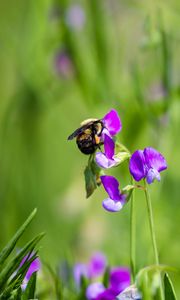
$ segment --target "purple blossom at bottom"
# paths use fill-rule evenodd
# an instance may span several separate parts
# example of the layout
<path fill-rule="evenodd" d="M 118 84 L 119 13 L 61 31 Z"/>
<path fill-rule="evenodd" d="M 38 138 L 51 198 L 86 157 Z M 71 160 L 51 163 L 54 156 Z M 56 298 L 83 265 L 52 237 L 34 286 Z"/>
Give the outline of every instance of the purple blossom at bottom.
<path fill-rule="evenodd" d="M 124 267 L 117 267 L 113 269 L 112 269 L 110 273 L 109 280 L 109 284 L 107 288 L 105 288 L 102 284 L 98 282 L 90 284 L 87 289 L 86 292 L 86 296 L 88 300 L 114 300 L 116 296 L 120 293 L 130 285 L 130 272 L 128 268 Z"/>
<path fill-rule="evenodd" d="M 103 206 L 107 211 L 114 212 L 120 211 L 126 202 L 126 195 L 121 193 L 119 187 L 119 183 L 116 178 L 112 176 L 105 175 L 100 177 L 105 190 L 108 193 L 109 197 L 104 200 L 102 204 Z"/>
<path fill-rule="evenodd" d="M 25 276 L 21 286 L 22 290 L 26 290 L 25 289 L 33 273 L 39 271 L 41 267 L 41 263 L 39 258 L 36 258 L 36 259 L 32 261 Z M 27 254 L 22 260 L 20 264 L 18 269 L 21 268 L 27 259 L 27 257 L 29 261 L 30 260 L 33 254 L 33 252 L 29 257 L 29 259 Z"/>
<path fill-rule="evenodd" d="M 74 279 L 77 287 L 80 288 L 81 284 L 81 280 L 83 276 L 84 277 L 88 279 L 92 279 L 102 275 L 104 272 L 107 265 L 107 261 L 105 256 L 101 253 L 99 252 L 95 252 L 90 259 L 90 261 L 86 264 L 79 263 L 75 264 L 73 271 Z"/>
<path fill-rule="evenodd" d="M 89 276 L 90 278 L 94 278 L 103 274 L 107 265 L 107 260 L 105 256 L 105 255 L 100 252 L 97 252 L 93 254 L 88 265 Z"/>
<path fill-rule="evenodd" d="M 105 291 L 105 288 L 103 284 L 99 282 L 97 282 L 90 284 L 87 288 L 86 292 L 86 296 L 88 300 L 93 300 L 97 299 L 97 297 Z"/>
<path fill-rule="evenodd" d="M 84 276 L 84 278 L 89 278 L 89 274 L 87 265 L 86 264 L 78 263 L 74 265 L 73 272 L 74 279 L 76 284 L 77 288 L 80 288 L 81 284 L 81 280 Z"/>
<path fill-rule="evenodd" d="M 161 178 L 160 173 L 160 172 L 166 169 L 167 169 L 167 164 L 165 159 L 162 154 L 153 148 L 149 147 L 148 147 L 143 150 L 138 150 L 133 153 L 130 159 L 129 169 L 131 174 L 136 181 L 140 181 L 141 179 L 146 178 L 147 184 L 151 184 L 156 178 L 159 182 Z"/>

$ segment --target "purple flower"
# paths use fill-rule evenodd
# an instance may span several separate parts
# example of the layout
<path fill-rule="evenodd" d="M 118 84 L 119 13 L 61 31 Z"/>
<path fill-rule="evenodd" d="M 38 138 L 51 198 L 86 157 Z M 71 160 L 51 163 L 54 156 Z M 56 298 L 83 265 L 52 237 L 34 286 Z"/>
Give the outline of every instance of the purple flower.
<path fill-rule="evenodd" d="M 116 110 L 113 109 L 107 113 L 103 118 L 102 120 L 105 127 L 104 131 L 103 129 L 103 134 L 104 134 L 108 135 L 113 136 L 120 132 L 122 128 L 122 124 L 119 116 Z"/>
<path fill-rule="evenodd" d="M 74 72 L 74 67 L 72 61 L 70 57 L 66 51 L 61 51 L 57 53 L 55 57 L 55 63 L 54 61 L 55 67 L 55 69 L 58 74 L 64 79 L 69 79 L 73 76 Z"/>
<path fill-rule="evenodd" d="M 122 126 L 121 121 L 116 110 L 113 109 L 107 113 L 103 118 L 102 120 L 103 122 L 104 128 L 101 135 L 101 139 L 104 144 L 104 153 L 100 152 L 96 152 L 96 157 L 95 159 L 97 164 L 101 167 L 106 169 L 115 166 L 120 162 L 120 158 L 115 157 L 115 144 L 112 138 L 115 135 L 121 130 Z"/>
<path fill-rule="evenodd" d="M 89 285 L 86 291 L 86 296 L 88 300 L 114 300 L 116 296 L 130 285 L 130 272 L 128 268 L 122 267 L 119 267 L 112 269 L 110 273 L 109 284 L 108 288 L 106 288 L 100 283 L 94 283 Z"/>
<path fill-rule="evenodd" d="M 39 271 L 41 267 L 41 263 L 39 258 L 36 258 L 36 259 L 32 261 L 25 276 L 21 286 L 22 290 L 26 290 L 25 289 L 33 273 Z M 22 260 L 19 266 L 19 268 L 21 268 L 27 259 L 27 257 L 29 261 L 30 260 L 33 254 L 33 252 L 29 257 L 29 259 L 27 254 Z"/>
<path fill-rule="evenodd" d="M 133 177 L 136 181 L 140 181 L 142 178 L 146 178 L 148 184 L 151 184 L 156 178 L 159 182 L 161 178 L 159 173 L 167 168 L 166 159 L 156 150 L 150 147 L 149 147 L 142 150 L 138 150 L 133 153 L 131 157 L 129 166 L 130 172 Z"/>
<path fill-rule="evenodd" d="M 105 288 L 103 284 L 99 282 L 97 282 L 90 284 L 87 288 L 86 292 L 86 296 L 88 300 L 96 300 L 99 295 L 105 291 Z"/>
<path fill-rule="evenodd" d="M 81 282 L 81 278 L 84 277 L 90 279 L 96 278 L 104 273 L 107 263 L 106 257 L 101 253 L 99 252 L 93 254 L 88 264 L 77 263 L 74 267 L 74 277 L 77 287 L 80 288 Z"/>
<path fill-rule="evenodd" d="M 105 175 L 100 177 L 101 179 L 101 181 L 105 189 L 109 196 L 109 198 L 105 199 L 102 204 L 104 208 L 108 211 L 112 212 L 116 212 L 121 210 L 126 201 L 126 195 L 121 193 L 119 189 L 119 183 L 115 177 Z"/>
<path fill-rule="evenodd" d="M 76 285 L 78 289 L 80 288 L 81 284 L 81 280 L 83 277 L 88 278 L 89 276 L 88 268 L 86 264 L 79 263 L 75 264 L 75 265 L 73 269 L 73 274 Z"/>
<path fill-rule="evenodd" d="M 88 265 L 89 276 L 90 278 L 94 278 L 99 276 L 103 274 L 107 265 L 107 261 L 105 255 L 99 252 L 93 254 Z"/>
<path fill-rule="evenodd" d="M 126 288 L 130 285 L 130 272 L 128 268 L 124 267 L 117 267 L 113 269 L 112 270 L 110 274 L 110 287 L 116 294 L 116 295 L 123 291 Z"/>
<path fill-rule="evenodd" d="M 100 167 L 105 168 L 105 169 L 110 168 L 117 165 L 120 161 L 120 159 L 115 157 L 114 158 L 115 152 L 115 144 L 114 142 L 108 135 L 104 134 L 104 153 L 100 152 L 97 152 L 95 158 L 96 162 Z"/>
<path fill-rule="evenodd" d="M 79 5 L 78 4 L 74 4 L 69 7 L 66 13 L 66 22 L 69 27 L 73 29 L 80 30 L 82 29 L 85 23 L 86 16 L 85 15 L 84 9 Z"/>

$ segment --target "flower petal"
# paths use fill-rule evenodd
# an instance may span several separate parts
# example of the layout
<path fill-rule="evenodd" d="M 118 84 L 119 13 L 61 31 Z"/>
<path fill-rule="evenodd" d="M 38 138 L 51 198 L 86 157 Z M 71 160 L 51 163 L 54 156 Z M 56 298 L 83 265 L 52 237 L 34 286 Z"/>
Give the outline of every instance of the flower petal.
<path fill-rule="evenodd" d="M 88 268 L 87 265 L 80 263 L 78 263 L 74 265 L 73 272 L 74 279 L 76 284 L 77 288 L 80 288 L 81 284 L 81 280 L 83 276 L 84 277 L 88 278 L 89 276 L 88 272 Z"/>
<path fill-rule="evenodd" d="M 119 267 L 112 269 L 112 270 L 110 274 L 110 286 L 115 292 L 115 293 L 119 294 L 121 292 L 130 285 L 131 278 L 130 277 L 130 270 L 128 268 L 124 267 Z"/>
<path fill-rule="evenodd" d="M 105 289 L 105 288 L 103 284 L 99 282 L 96 282 L 91 284 L 87 287 L 86 292 L 86 296 L 88 300 L 96 300 L 96 299 L 98 296 L 99 295 L 106 290 Z"/>
<path fill-rule="evenodd" d="M 105 133 L 104 138 L 104 148 L 105 154 L 108 159 L 112 159 L 115 153 L 115 144 L 112 138 L 111 138 L 107 135 Z"/>
<path fill-rule="evenodd" d="M 158 152 L 158 151 L 151 147 L 148 147 L 144 149 L 144 154 L 147 166 L 150 168 L 157 170 L 159 173 L 167 168 L 167 164 L 165 159 L 162 154 Z"/>
<path fill-rule="evenodd" d="M 102 204 L 105 210 L 112 212 L 117 212 L 121 210 L 124 204 L 123 202 L 119 201 L 115 201 L 109 198 L 108 198 L 104 200 Z"/>
<path fill-rule="evenodd" d="M 97 300 L 114 300 L 116 296 L 116 292 L 115 294 L 114 291 L 110 288 L 107 289 L 99 295 L 98 296 L 96 299 Z"/>
<path fill-rule="evenodd" d="M 122 128 L 122 124 L 119 116 L 116 110 L 113 109 L 110 111 L 104 116 L 103 121 L 105 126 L 111 135 L 112 136 L 113 136 L 119 132 Z"/>
<path fill-rule="evenodd" d="M 115 160 L 108 159 L 105 154 L 101 152 L 97 152 L 95 158 L 96 162 L 98 165 L 99 166 L 102 168 L 107 169 L 112 167 L 116 165 L 117 163 L 117 161 Z"/>
<path fill-rule="evenodd" d="M 149 170 L 146 177 L 147 183 L 149 184 L 153 183 L 153 182 L 156 178 L 159 182 L 161 179 L 160 173 L 156 170 L 151 168 L 150 170 L 149 168 Z"/>
<path fill-rule="evenodd" d="M 28 270 L 25 276 L 25 278 L 28 282 L 30 278 L 33 273 L 39 271 L 41 267 L 41 263 L 39 258 L 36 258 L 30 265 Z"/>
<path fill-rule="evenodd" d="M 107 261 L 105 255 L 99 252 L 96 253 L 92 256 L 88 267 L 89 271 L 89 277 L 92 278 L 102 275 L 105 270 L 107 263 Z"/>
<path fill-rule="evenodd" d="M 114 200 L 121 200 L 121 195 L 119 189 L 119 183 L 117 179 L 116 178 L 112 176 L 104 175 L 105 176 L 100 176 L 102 184 L 103 184 L 104 188 L 108 194 L 111 199 Z"/>
<path fill-rule="evenodd" d="M 130 159 L 129 168 L 131 174 L 136 181 L 139 181 L 146 176 L 146 173 L 145 158 L 142 150 L 136 150 L 132 155 Z"/>

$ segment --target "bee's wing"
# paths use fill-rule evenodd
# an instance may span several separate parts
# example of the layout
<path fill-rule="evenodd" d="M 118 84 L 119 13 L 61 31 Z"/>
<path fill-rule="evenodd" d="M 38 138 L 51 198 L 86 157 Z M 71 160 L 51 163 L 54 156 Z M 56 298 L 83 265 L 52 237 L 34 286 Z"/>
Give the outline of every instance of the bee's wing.
<path fill-rule="evenodd" d="M 81 128 L 79 128 L 75 130 L 68 138 L 68 140 L 72 140 L 74 138 L 79 134 L 82 132 Z"/>
<path fill-rule="evenodd" d="M 71 140 L 80 134 L 86 129 L 88 128 L 90 124 L 85 124 L 87 125 L 82 126 L 74 131 L 68 138 L 68 140 Z"/>

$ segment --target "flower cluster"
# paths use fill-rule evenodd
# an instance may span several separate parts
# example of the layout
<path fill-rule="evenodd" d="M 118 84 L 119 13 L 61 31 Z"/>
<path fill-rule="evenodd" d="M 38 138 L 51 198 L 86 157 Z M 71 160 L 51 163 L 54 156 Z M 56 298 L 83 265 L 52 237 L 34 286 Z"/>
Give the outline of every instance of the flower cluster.
<path fill-rule="evenodd" d="M 86 298 L 89 300 L 114 300 L 116 296 L 130 286 L 130 270 L 126 267 L 115 267 L 109 270 L 109 277 L 107 287 L 101 282 L 100 277 L 101 275 L 102 279 L 107 269 L 107 262 L 106 258 L 103 254 L 98 252 L 93 255 L 90 260 L 89 263 L 85 264 L 79 263 L 74 266 L 74 276 L 75 282 L 79 290 L 81 282 L 81 278 L 83 277 L 89 280 L 89 284 L 86 290 Z"/>
<path fill-rule="evenodd" d="M 135 181 L 139 181 L 142 179 L 146 179 L 147 183 L 150 184 L 156 179 L 160 182 L 160 172 L 167 168 L 166 160 L 158 151 L 151 147 L 148 147 L 143 150 L 138 150 L 134 152 L 130 158 L 129 165 L 129 169 L 131 174 Z M 105 116 L 102 120 L 104 125 L 101 138 L 103 142 L 104 146 L 104 152 L 98 151 L 95 156 L 95 160 L 97 164 L 100 168 L 107 169 L 114 167 L 121 163 L 122 159 L 121 155 L 115 154 L 116 144 L 113 138 L 122 128 L 122 124 L 117 112 L 113 109 L 108 113 Z M 103 201 L 102 205 L 107 211 L 114 212 L 121 210 L 126 201 L 127 194 L 120 192 L 119 186 L 119 182 L 113 176 L 109 176 L 105 175 L 100 177 L 105 190 L 108 194 L 109 197 Z M 129 158 L 128 154 L 125 158 Z"/>
<path fill-rule="evenodd" d="M 77 287 L 80 288 L 81 282 L 81 280 L 83 277 L 89 279 L 95 278 L 102 275 L 106 269 L 107 263 L 106 257 L 101 253 L 99 252 L 95 253 L 94 253 L 87 264 L 81 263 L 79 263 L 75 264 L 73 272 L 74 274 L 74 279 Z"/>

